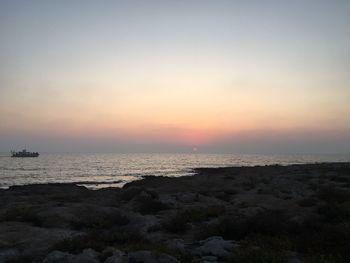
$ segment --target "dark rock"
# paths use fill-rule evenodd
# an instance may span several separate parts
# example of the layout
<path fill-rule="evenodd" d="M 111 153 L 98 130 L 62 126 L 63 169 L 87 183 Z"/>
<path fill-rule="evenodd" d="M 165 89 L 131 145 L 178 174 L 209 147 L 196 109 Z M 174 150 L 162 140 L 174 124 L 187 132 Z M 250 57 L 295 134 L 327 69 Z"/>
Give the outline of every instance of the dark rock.
<path fill-rule="evenodd" d="M 207 263 L 214 262 L 218 262 L 218 257 L 212 256 L 205 256 L 201 258 L 201 263 L 205 263 L 209 262 Z"/>
<path fill-rule="evenodd" d="M 4 263 L 10 261 L 15 261 L 20 255 L 19 251 L 18 249 L 10 248 L 4 248 L 0 249 L 0 263 Z"/>
<path fill-rule="evenodd" d="M 35 227 L 24 223 L 14 222 L 0 223 L 0 241 L 6 241 L 8 247 L 15 248 L 21 250 L 21 255 L 42 255 L 48 252 L 52 246 L 58 242 L 63 240 L 76 234 L 76 232 L 70 230 L 50 228 L 51 229 Z"/>
<path fill-rule="evenodd" d="M 193 250 L 194 254 L 202 257 L 205 256 L 214 256 L 220 258 L 225 258 L 229 256 L 237 245 L 236 245 L 234 241 L 229 240 L 225 240 L 221 237 L 217 236 L 214 236 L 201 241 L 199 241 L 199 246 Z"/>
<path fill-rule="evenodd" d="M 102 257 L 105 258 L 106 258 L 105 263 L 115 263 L 126 262 L 127 260 L 126 253 L 123 252 L 113 247 L 107 247 L 102 253 Z"/>
<path fill-rule="evenodd" d="M 183 192 L 185 193 L 180 193 L 176 195 L 178 201 L 185 203 L 192 203 L 196 201 L 198 201 L 198 194 L 189 192 Z"/>
<path fill-rule="evenodd" d="M 95 251 L 91 249 L 86 249 L 81 253 L 77 255 L 74 255 L 69 253 L 58 251 L 54 251 L 49 254 L 43 261 L 42 263 L 100 263 L 99 259 L 98 258 L 99 254 Z"/>
<path fill-rule="evenodd" d="M 172 250 L 182 253 L 185 253 L 185 247 L 184 240 L 180 239 L 171 239 L 166 242 L 167 247 Z"/>
<path fill-rule="evenodd" d="M 350 196 L 349 185 L 343 184 L 350 180 L 350 163 L 348 163 L 218 168 L 196 169 L 197 175 L 177 178 L 151 177 L 127 184 L 123 189 L 112 188 L 93 191 L 71 184 L 48 184 L 12 187 L 7 190 L 0 189 L 0 261 L 40 262 L 44 259 L 76 262 L 89 260 L 93 262 L 105 261 L 164 262 L 177 262 L 172 256 L 164 254 L 156 254 L 150 251 L 132 252 L 128 255 L 114 248 L 105 249 L 112 246 L 129 248 L 150 249 L 154 251 L 171 251 L 182 257 L 182 261 L 201 260 L 205 262 L 223 262 L 230 253 L 243 250 L 234 249 L 238 245 L 231 240 L 269 240 L 276 237 L 285 237 L 292 247 L 301 248 L 297 253 L 305 253 L 304 258 L 318 257 L 312 251 L 323 251 L 347 259 L 350 241 L 349 229 L 350 209 Z M 97 259 L 94 251 L 82 251 L 87 248 L 92 248 L 103 252 Z M 299 263 L 301 257 L 297 256 L 289 258 Z"/>
<path fill-rule="evenodd" d="M 132 252 L 128 254 L 129 262 L 132 263 L 179 263 L 179 261 L 175 258 L 169 255 L 163 253 L 158 255 L 149 251 L 135 251 L 137 252 Z"/>
<path fill-rule="evenodd" d="M 71 260 L 74 256 L 72 254 L 65 252 L 58 251 L 54 251 L 52 252 L 46 256 L 42 263 L 56 263 L 71 262 Z"/>

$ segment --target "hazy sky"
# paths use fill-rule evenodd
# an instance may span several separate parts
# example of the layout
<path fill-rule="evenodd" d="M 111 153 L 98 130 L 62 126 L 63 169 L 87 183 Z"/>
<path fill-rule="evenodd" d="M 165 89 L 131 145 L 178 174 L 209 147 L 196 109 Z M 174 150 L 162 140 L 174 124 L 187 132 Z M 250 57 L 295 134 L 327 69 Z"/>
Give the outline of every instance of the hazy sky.
<path fill-rule="evenodd" d="M 202 152 L 301 153 L 350 153 L 350 1 L 295 0 L 257 1 L 199 1 L 184 0 L 134 1 L 60 1 L 0 0 L 0 152 L 25 146 L 33 150 L 45 151 L 172 152 L 190 151 L 195 145 Z"/>

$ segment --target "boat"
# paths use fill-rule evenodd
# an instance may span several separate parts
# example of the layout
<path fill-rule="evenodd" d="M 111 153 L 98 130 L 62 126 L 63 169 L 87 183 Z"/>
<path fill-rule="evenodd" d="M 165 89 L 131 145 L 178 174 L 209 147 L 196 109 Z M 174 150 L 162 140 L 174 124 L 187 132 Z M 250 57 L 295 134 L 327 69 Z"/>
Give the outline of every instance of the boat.
<path fill-rule="evenodd" d="M 18 152 L 14 151 L 11 151 L 11 157 L 38 157 L 39 155 L 39 153 L 37 152 L 29 152 L 25 149 L 22 149 L 24 150 Z"/>

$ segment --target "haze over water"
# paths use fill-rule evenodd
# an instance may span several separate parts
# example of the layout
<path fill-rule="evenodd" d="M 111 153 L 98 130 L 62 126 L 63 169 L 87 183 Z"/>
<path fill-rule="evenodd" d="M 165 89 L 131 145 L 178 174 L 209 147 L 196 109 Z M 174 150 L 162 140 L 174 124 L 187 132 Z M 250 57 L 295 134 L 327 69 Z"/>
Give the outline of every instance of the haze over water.
<path fill-rule="evenodd" d="M 0 188 L 6 188 L 12 185 L 18 185 L 38 183 L 55 183 L 72 182 L 92 188 L 115 187 L 120 187 L 126 183 L 135 180 L 141 179 L 142 176 L 182 176 L 194 174 L 193 168 L 200 167 L 250 166 L 257 165 L 282 164 L 280 165 L 321 162 L 339 162 L 350 161 L 350 155 L 261 155 L 217 154 L 196 154 L 191 154 L 43 154 L 38 158 L 26 158 L 22 159 L 14 158 L 4 155 L 0 156 Z"/>

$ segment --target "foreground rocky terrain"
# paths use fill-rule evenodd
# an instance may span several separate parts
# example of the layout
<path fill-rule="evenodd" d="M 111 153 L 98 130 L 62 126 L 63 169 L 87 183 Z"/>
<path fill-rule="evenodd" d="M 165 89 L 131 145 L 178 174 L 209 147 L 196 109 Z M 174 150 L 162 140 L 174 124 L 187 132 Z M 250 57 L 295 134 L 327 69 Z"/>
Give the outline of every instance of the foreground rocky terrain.
<path fill-rule="evenodd" d="M 178 178 L 150 177 L 126 185 L 121 189 L 111 189 L 89 190 L 83 187 L 69 184 L 36 185 L 12 187 L 6 190 L 0 190 L 0 262 L 41 262 L 48 263 L 71 262 L 104 263 L 123 262 L 275 262 L 350 262 L 350 163 L 330 163 L 324 164 L 198 169 L 195 176 Z"/>

